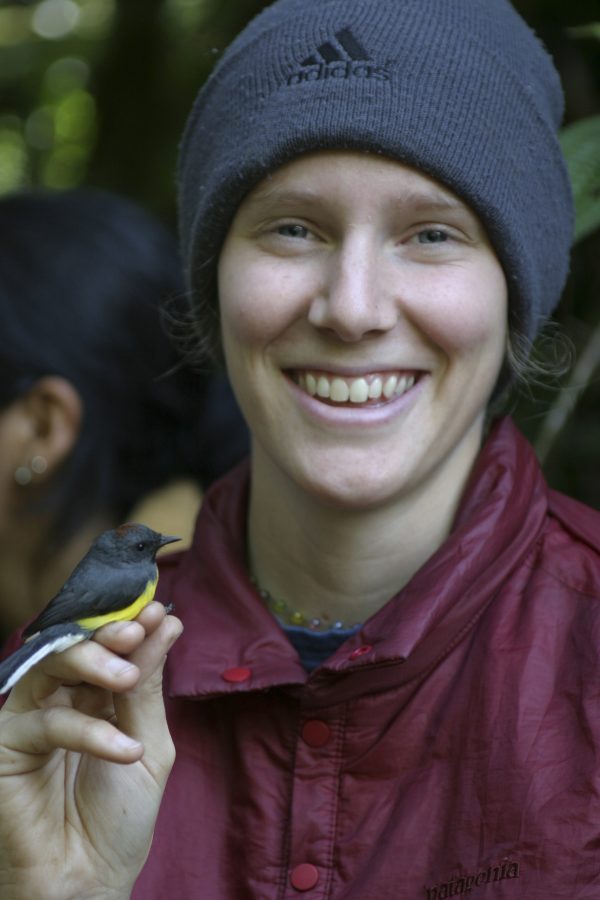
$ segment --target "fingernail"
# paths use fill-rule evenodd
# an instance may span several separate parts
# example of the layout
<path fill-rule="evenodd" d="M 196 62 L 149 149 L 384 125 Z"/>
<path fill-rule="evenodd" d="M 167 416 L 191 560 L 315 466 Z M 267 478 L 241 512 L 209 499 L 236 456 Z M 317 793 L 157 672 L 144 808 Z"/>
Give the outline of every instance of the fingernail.
<path fill-rule="evenodd" d="M 171 648 L 181 635 L 183 631 L 183 626 L 182 626 L 177 633 L 172 636 L 169 642 L 168 649 L 170 650 Z"/>
<path fill-rule="evenodd" d="M 127 750 L 131 750 L 138 749 L 142 746 L 140 742 L 131 738 L 123 733 L 122 732 L 118 732 L 114 739 L 117 746 L 122 749 Z"/>
<path fill-rule="evenodd" d="M 110 673 L 117 676 L 121 676 L 130 670 L 134 668 L 133 664 L 128 661 L 121 658 L 113 656 L 114 657 L 110 657 L 106 665 L 107 668 Z"/>
<path fill-rule="evenodd" d="M 120 621 L 111 623 L 105 627 L 115 634 L 121 634 L 126 631 L 131 630 L 134 626 L 132 621 Z"/>

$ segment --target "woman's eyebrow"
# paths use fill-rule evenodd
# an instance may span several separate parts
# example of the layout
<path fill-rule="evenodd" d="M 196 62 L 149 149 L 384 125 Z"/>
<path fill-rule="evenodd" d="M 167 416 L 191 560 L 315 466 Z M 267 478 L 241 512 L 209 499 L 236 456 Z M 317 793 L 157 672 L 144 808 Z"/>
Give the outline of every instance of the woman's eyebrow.
<path fill-rule="evenodd" d="M 406 208 L 420 213 L 453 212 L 474 217 L 474 213 L 470 209 L 461 199 L 445 192 L 432 188 L 431 190 L 423 189 L 408 189 L 399 193 L 390 193 L 387 198 L 388 205 L 394 209 Z M 247 206 L 252 209 L 259 208 L 262 213 L 285 206 L 301 205 L 307 207 L 324 204 L 324 194 L 309 188 L 287 188 L 267 183 L 254 190 L 246 199 Z"/>
<path fill-rule="evenodd" d="M 410 190 L 405 193 L 390 198 L 393 203 L 399 207 L 406 206 L 412 209 L 423 210 L 456 211 L 472 215 L 470 208 L 459 198 L 446 193 L 434 189 L 430 191 L 424 190 Z"/>
<path fill-rule="evenodd" d="M 280 189 L 275 185 L 267 185 L 256 190 L 248 196 L 246 201 L 249 206 L 259 206 L 264 209 L 273 206 L 300 204 L 306 204 L 310 205 L 322 200 L 322 195 L 312 190 L 306 190 Z"/>

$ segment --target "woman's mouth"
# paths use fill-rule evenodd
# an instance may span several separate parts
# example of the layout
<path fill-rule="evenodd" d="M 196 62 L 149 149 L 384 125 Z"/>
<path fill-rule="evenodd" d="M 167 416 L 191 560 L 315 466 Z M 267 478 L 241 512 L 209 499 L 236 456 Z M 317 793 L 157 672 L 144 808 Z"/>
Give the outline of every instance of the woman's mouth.
<path fill-rule="evenodd" d="M 361 406 L 370 406 L 381 405 L 398 397 L 407 392 L 415 383 L 418 376 L 416 372 L 399 371 L 395 372 L 375 372 L 353 377 L 313 370 L 295 370 L 289 373 L 294 383 L 310 396 L 332 405 Z"/>

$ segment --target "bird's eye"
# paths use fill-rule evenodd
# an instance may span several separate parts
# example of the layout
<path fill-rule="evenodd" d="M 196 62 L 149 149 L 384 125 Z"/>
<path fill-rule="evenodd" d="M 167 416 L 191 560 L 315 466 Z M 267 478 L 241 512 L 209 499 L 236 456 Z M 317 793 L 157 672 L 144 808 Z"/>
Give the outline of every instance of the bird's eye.
<path fill-rule="evenodd" d="M 141 551 L 145 550 L 146 546 L 144 542 L 141 542 L 137 544 L 137 548 L 140 552 Z"/>

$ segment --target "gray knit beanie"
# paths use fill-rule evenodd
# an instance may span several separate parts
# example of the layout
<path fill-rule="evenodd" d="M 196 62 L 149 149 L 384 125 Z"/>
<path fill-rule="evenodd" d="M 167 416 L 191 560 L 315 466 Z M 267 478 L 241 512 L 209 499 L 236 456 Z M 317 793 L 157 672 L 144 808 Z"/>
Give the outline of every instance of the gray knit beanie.
<path fill-rule="evenodd" d="M 567 274 L 573 215 L 569 179 L 556 136 L 563 112 L 562 88 L 551 60 L 538 39 L 506 0 L 279 0 L 257 16 L 227 49 L 196 100 L 183 137 L 179 166 L 180 233 L 184 266 L 194 306 L 204 329 L 218 328 L 215 281 L 218 255 L 232 219 L 242 199 L 265 175 L 303 153 L 325 149 L 353 149 L 381 154 L 414 166 L 450 187 L 479 214 L 502 265 L 509 285 L 511 330 L 531 342 L 558 302 Z"/>

